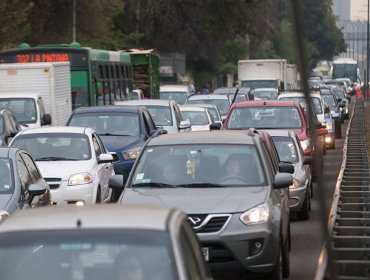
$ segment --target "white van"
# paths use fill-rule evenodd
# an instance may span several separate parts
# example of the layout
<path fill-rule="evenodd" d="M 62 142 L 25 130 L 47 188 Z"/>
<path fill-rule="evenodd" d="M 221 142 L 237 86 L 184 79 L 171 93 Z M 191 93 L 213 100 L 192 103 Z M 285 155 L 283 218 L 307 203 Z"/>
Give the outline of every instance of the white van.
<path fill-rule="evenodd" d="M 192 90 L 190 86 L 189 85 L 181 84 L 176 84 L 172 85 L 164 85 L 160 86 L 160 99 L 161 99 L 175 100 L 179 105 L 185 104 L 189 96 L 192 95 Z"/>

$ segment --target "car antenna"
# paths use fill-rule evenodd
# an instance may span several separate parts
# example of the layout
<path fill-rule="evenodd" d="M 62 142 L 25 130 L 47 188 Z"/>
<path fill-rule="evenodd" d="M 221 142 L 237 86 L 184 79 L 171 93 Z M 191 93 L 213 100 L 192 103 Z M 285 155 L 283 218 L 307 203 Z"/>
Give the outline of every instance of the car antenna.
<path fill-rule="evenodd" d="M 82 225 L 82 223 L 81 219 L 77 219 L 77 226 L 79 229 Z"/>
<path fill-rule="evenodd" d="M 231 104 L 233 104 L 235 102 L 237 94 L 238 94 L 239 88 L 238 86 L 236 90 L 236 91 L 232 100 Z"/>

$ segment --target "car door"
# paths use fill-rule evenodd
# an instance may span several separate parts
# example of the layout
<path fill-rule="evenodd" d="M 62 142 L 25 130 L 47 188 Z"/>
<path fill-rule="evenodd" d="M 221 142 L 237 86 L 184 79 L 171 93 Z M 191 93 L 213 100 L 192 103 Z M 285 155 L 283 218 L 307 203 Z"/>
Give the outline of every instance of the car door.
<path fill-rule="evenodd" d="M 94 174 L 97 174 L 97 183 L 100 187 L 101 193 L 101 200 L 104 201 L 109 199 L 110 190 L 108 186 L 108 183 L 109 179 L 113 174 L 113 167 L 112 163 L 102 163 L 98 164 L 98 157 L 102 154 L 106 154 L 107 152 L 99 136 L 95 133 L 93 133 L 92 136 L 92 141 L 94 149 L 95 154 L 96 155 L 92 157 L 95 158 L 96 163 L 93 165 L 95 165 L 94 169 Z"/>

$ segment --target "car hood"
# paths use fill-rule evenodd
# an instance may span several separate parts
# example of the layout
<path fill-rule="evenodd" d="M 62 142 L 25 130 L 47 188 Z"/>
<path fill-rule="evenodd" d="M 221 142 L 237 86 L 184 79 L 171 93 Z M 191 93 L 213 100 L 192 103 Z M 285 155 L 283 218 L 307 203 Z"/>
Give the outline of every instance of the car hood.
<path fill-rule="evenodd" d="M 4 210 L 8 210 L 7 209 L 8 204 L 11 199 L 13 194 L 1 194 L 0 197 L 0 209 Z"/>
<path fill-rule="evenodd" d="M 144 144 L 144 140 L 139 136 L 100 136 L 102 140 L 103 143 L 110 153 L 111 152 L 120 152 L 128 150 L 137 146 L 141 146 Z"/>
<path fill-rule="evenodd" d="M 39 168 L 41 173 L 44 178 L 62 178 L 62 180 L 68 180 L 71 175 L 86 172 L 93 169 L 93 163 L 90 159 L 86 161 L 36 161 L 36 163 Z M 90 174 L 93 176 L 95 174 Z"/>
<path fill-rule="evenodd" d="M 243 212 L 265 201 L 269 191 L 269 187 L 244 187 L 232 188 L 228 187 L 222 188 L 164 188 L 126 188 L 121 200 L 121 204 L 138 204 L 175 207 L 180 209 L 186 213 L 192 214 L 223 213 L 237 213 Z"/>

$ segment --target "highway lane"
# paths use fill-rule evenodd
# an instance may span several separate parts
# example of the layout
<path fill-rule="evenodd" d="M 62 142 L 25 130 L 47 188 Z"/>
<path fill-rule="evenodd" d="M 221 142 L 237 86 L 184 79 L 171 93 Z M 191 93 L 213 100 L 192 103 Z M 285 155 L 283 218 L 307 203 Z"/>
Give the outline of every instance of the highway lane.
<path fill-rule="evenodd" d="M 289 280 L 313 280 L 315 275 L 317 266 L 317 261 L 325 239 L 322 234 L 322 223 L 320 219 L 324 218 L 326 222 L 329 214 L 324 212 L 320 206 L 318 184 L 314 183 L 314 197 L 312 201 L 312 209 L 310 214 L 310 220 L 306 221 L 301 221 L 293 220 L 291 223 L 292 247 L 290 258 L 290 264 L 291 272 Z M 348 120 L 342 125 L 342 139 L 336 139 L 336 150 L 327 150 L 327 153 L 324 157 L 323 178 L 323 182 L 321 186 L 323 188 L 322 195 L 329 211 L 331 206 L 336 183 L 341 164 L 345 133 L 347 129 Z"/>

